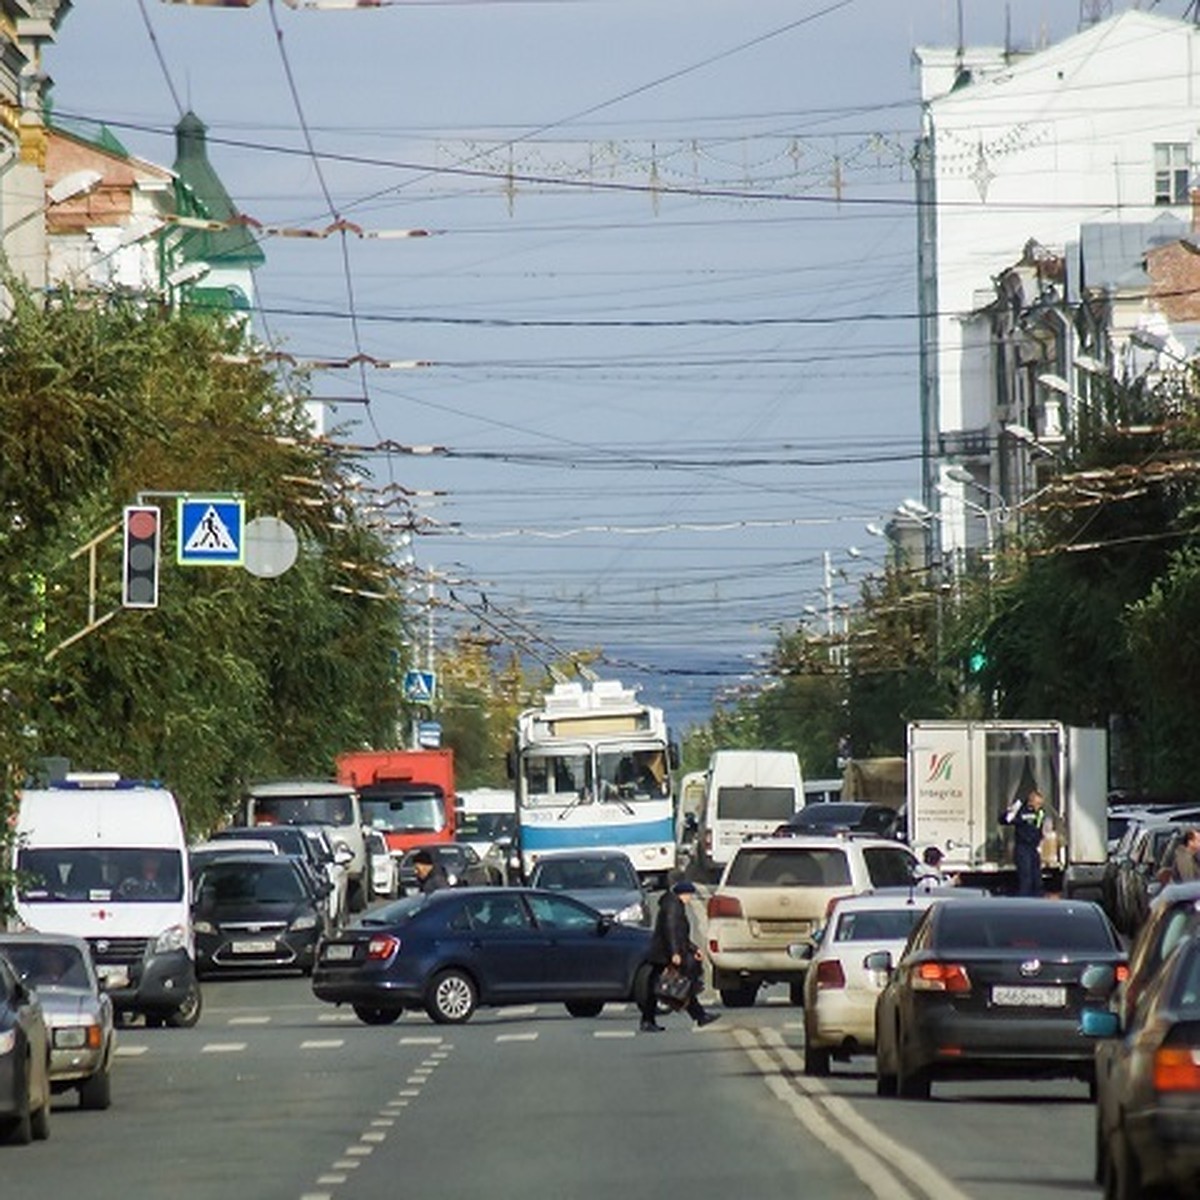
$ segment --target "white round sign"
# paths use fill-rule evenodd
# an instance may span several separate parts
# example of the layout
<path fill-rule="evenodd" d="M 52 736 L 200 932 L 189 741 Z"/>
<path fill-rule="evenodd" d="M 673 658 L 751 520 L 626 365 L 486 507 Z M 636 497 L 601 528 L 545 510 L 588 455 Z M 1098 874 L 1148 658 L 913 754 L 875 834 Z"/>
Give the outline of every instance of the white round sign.
<path fill-rule="evenodd" d="M 244 544 L 244 566 L 247 571 L 260 578 L 275 578 L 287 571 L 295 563 L 298 553 L 298 539 L 294 530 L 283 520 L 273 517 L 258 517 L 246 522 L 243 536 Z"/>

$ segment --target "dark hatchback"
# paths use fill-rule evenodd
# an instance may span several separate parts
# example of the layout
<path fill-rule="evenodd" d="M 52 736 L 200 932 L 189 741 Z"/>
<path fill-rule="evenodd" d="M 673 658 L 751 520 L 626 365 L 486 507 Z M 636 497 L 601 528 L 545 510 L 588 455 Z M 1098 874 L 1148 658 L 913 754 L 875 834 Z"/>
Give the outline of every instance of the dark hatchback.
<path fill-rule="evenodd" d="M 298 861 L 287 855 L 244 853 L 218 858 L 205 865 L 195 880 L 193 915 L 197 970 L 204 975 L 224 970 L 255 971 L 274 969 L 311 971 L 324 916 L 322 902 L 311 890 L 308 874 Z"/>
<path fill-rule="evenodd" d="M 403 898 L 361 917 L 352 927 L 321 943 L 313 978 L 313 991 L 322 1001 L 351 1004 L 359 1018 L 370 1025 L 394 1022 L 406 1008 L 422 1008 L 438 1024 L 467 1022 L 477 1007 L 537 1002 L 562 1002 L 574 1017 L 598 1016 L 606 1001 L 629 1001 L 644 984 L 651 930 L 619 924 L 571 898 L 530 888 L 456 888 Z"/>
<path fill-rule="evenodd" d="M 831 801 L 808 804 L 775 831 L 778 836 L 820 834 L 850 831 L 886 837 L 896 837 L 900 813 L 896 809 L 884 804 L 853 801 Z"/>
<path fill-rule="evenodd" d="M 1080 1014 L 1090 995 L 1081 978 L 1093 966 L 1125 967 L 1125 954 L 1109 921 L 1099 906 L 1092 902 L 1000 897 L 933 906 L 915 927 L 895 967 L 888 952 L 867 955 L 866 966 L 891 972 L 875 1008 L 877 1093 L 928 1099 L 932 1081 L 947 1079 L 1076 1077 L 1094 1087 L 1093 1046 L 1079 1029 Z"/>
<path fill-rule="evenodd" d="M 1097 1173 L 1103 1176 L 1106 1197 L 1194 1196 L 1200 1171 L 1200 939 L 1190 935 L 1177 945 L 1141 994 L 1138 1004 L 1127 1017 L 1118 1012 L 1090 1008 L 1083 1013 L 1083 1029 L 1087 1035 L 1107 1039 L 1099 1044 L 1108 1052 L 1103 1071 L 1097 1067 Z"/>

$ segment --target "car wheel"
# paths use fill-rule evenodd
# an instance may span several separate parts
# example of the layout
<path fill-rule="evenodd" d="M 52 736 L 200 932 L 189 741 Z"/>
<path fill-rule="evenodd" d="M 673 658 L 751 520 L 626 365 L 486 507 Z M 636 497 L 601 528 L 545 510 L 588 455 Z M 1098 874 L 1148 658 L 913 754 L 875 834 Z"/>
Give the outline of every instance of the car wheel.
<path fill-rule="evenodd" d="M 87 1110 L 107 1110 L 111 1104 L 111 1077 L 108 1066 L 106 1066 L 99 1071 L 81 1082 L 78 1088 L 80 1108 Z"/>
<path fill-rule="evenodd" d="M 604 1001 L 587 1000 L 567 1001 L 565 1006 L 570 1016 L 578 1018 L 591 1018 L 600 1015 L 604 1007 Z"/>
<path fill-rule="evenodd" d="M 734 988 L 720 988 L 720 995 L 725 1008 L 748 1008 L 754 1005 L 759 988 L 757 983 L 744 985 Z"/>
<path fill-rule="evenodd" d="M 435 975 L 428 988 L 425 1004 L 426 1012 L 438 1024 L 457 1024 L 466 1022 L 473 1013 L 477 1003 L 477 989 L 472 979 L 463 971 L 456 969 L 447 969 Z"/>
<path fill-rule="evenodd" d="M 804 993 L 805 987 L 803 978 L 789 981 L 789 1000 L 792 1005 L 802 1007 L 804 1004 Z"/>
<path fill-rule="evenodd" d="M 165 1016 L 165 1023 L 172 1028 L 190 1028 L 195 1026 L 199 1021 L 202 1009 L 202 995 L 198 984 L 193 984 L 189 990 L 188 995 L 180 1006 Z"/>
<path fill-rule="evenodd" d="M 929 1100 L 931 1093 L 931 1082 L 928 1070 L 917 1068 L 906 1069 L 902 1058 L 898 1066 L 897 1089 L 897 1096 L 906 1099 Z"/>
<path fill-rule="evenodd" d="M 352 1008 L 359 1020 L 366 1024 L 375 1026 L 391 1024 L 398 1020 L 403 1012 L 402 1008 L 379 1007 L 355 1004 Z"/>
<path fill-rule="evenodd" d="M 807 1076 L 820 1077 L 827 1077 L 830 1073 L 831 1055 L 829 1049 L 812 1045 L 806 1035 L 804 1050 L 804 1071 Z"/>

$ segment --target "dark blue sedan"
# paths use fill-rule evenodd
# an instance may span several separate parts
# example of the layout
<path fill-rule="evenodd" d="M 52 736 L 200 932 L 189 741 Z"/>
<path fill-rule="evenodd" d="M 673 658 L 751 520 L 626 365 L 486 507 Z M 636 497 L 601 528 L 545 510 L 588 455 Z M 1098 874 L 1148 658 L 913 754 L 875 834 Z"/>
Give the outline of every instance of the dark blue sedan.
<path fill-rule="evenodd" d="M 422 1008 L 437 1023 L 467 1022 L 478 1005 L 497 1006 L 535 1002 L 562 1002 L 574 1017 L 598 1016 L 606 1002 L 632 1000 L 647 978 L 650 929 L 620 925 L 570 897 L 530 888 L 447 888 L 426 895 L 409 896 L 368 913 L 337 936 L 321 941 L 312 978 L 316 997 L 335 1004 L 350 1003 L 359 1018 L 370 1025 L 394 1022 L 406 1008 Z"/>

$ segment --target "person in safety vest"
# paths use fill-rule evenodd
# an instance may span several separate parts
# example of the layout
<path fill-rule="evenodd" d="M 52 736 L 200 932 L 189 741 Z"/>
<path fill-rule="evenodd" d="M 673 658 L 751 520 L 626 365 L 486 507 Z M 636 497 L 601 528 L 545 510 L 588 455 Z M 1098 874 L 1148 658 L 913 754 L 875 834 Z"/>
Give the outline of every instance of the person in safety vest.
<path fill-rule="evenodd" d="M 1044 809 L 1044 795 L 1034 787 L 1024 798 L 1016 797 L 1001 820 L 1014 828 L 1014 855 L 1017 874 L 1017 894 L 1024 896 L 1039 896 L 1043 895 L 1041 854 L 1040 850 L 1046 817 Z"/>

